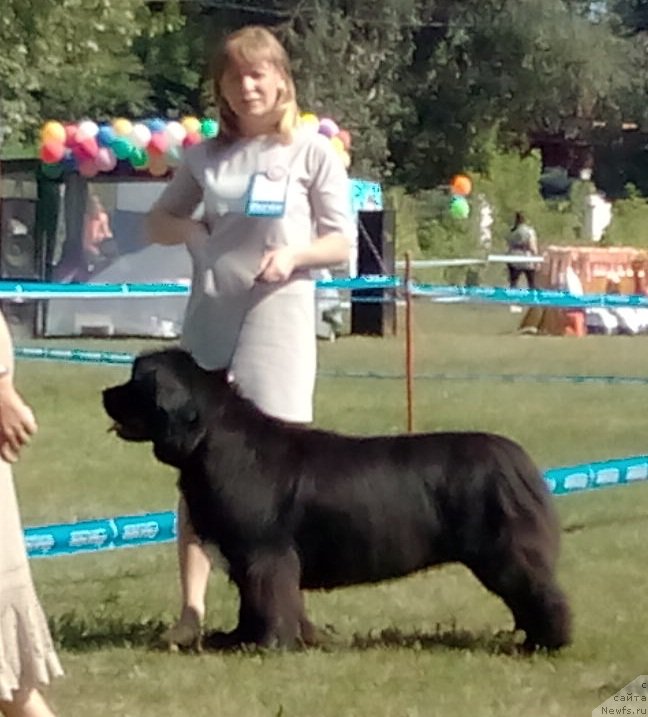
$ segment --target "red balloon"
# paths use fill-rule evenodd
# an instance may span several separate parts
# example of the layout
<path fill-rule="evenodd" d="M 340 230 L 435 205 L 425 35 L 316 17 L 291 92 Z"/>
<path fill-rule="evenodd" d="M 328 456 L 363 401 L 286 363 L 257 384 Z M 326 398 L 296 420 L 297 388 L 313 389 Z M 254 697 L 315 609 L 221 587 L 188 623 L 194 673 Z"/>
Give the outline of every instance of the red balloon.
<path fill-rule="evenodd" d="M 202 140 L 202 135 L 198 132 L 188 132 L 185 137 L 183 141 L 183 147 L 189 147 L 196 144 L 200 143 Z"/>
<path fill-rule="evenodd" d="M 64 145 L 60 142 L 53 140 L 47 140 L 42 145 L 39 152 L 40 159 L 47 164 L 51 164 L 59 162 L 63 158 L 65 150 Z"/>
<path fill-rule="evenodd" d="M 168 140 L 165 134 L 161 132 L 153 132 L 151 138 L 147 146 L 148 151 L 152 155 L 161 155 L 165 153 L 168 147 Z"/>

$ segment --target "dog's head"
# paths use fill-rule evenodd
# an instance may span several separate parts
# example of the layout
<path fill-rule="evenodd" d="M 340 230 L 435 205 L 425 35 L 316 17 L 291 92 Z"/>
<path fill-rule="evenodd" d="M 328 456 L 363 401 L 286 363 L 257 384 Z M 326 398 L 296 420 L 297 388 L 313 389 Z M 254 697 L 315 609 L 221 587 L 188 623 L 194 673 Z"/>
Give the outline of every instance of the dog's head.
<path fill-rule="evenodd" d="M 224 378 L 200 368 L 187 353 L 178 349 L 171 349 L 141 355 L 134 362 L 130 379 L 125 383 L 108 388 L 103 391 L 103 407 L 114 422 L 114 427 L 119 437 L 129 441 L 152 441 L 157 459 L 177 467 L 183 467 L 205 436 L 205 418 L 203 406 L 207 396 L 210 379 L 214 382 Z"/>

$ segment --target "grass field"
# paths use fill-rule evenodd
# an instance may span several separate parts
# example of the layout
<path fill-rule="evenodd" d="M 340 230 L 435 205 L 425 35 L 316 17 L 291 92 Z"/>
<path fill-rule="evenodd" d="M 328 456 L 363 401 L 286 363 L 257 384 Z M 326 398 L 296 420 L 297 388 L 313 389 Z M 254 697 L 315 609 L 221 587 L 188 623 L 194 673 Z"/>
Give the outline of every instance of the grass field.
<path fill-rule="evenodd" d="M 178 592 L 174 545 L 32 561 L 33 571 L 68 674 L 47 692 L 61 715 L 236 717 L 418 717 L 454 715 L 583 717 L 637 675 L 648 673 L 648 623 L 644 614 L 647 593 L 648 483 L 557 498 L 565 535 L 559 574 L 574 606 L 574 645 L 555 656 L 520 657 L 512 653 L 511 618 L 505 607 L 461 567 L 450 566 L 389 583 L 308 595 L 308 607 L 315 622 L 334 625 L 342 644 L 330 652 L 184 655 L 158 650 L 156 638 L 177 612 Z M 514 332 L 519 318 L 504 307 L 419 304 L 415 313 L 415 361 L 417 373 L 490 374 L 483 380 L 417 380 L 415 386 L 415 429 L 483 429 L 501 432 L 521 442 L 543 468 L 646 453 L 644 430 L 648 385 L 498 380 L 502 374 L 648 376 L 648 337 L 589 337 L 582 339 L 519 336 Z M 174 508 L 176 497 L 173 471 L 156 463 L 147 446 L 127 444 L 106 432 L 109 423 L 100 406 L 100 389 L 126 377 L 128 368 L 23 360 L 18 365 L 18 384 L 37 412 L 41 432 L 15 470 L 25 525 L 33 525 Z M 404 359 L 402 323 L 398 338 L 347 337 L 320 345 L 320 376 L 316 401 L 317 425 L 355 433 L 403 431 L 406 414 L 403 379 L 345 377 L 351 372 L 403 373 Z M 210 589 L 208 625 L 232 627 L 236 609 L 235 595 L 221 574 L 214 574 Z M 52 340 L 34 344 L 98 347 L 107 350 L 136 350 L 144 342 Z"/>

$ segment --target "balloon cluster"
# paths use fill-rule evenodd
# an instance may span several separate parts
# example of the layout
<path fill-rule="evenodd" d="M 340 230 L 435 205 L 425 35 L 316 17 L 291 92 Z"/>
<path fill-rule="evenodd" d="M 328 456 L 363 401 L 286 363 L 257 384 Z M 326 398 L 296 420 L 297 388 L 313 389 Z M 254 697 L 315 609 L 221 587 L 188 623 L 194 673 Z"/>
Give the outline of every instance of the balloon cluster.
<path fill-rule="evenodd" d="M 468 218 L 470 211 L 470 206 L 467 197 L 472 192 L 472 184 L 470 179 L 465 175 L 460 174 L 453 177 L 450 184 L 451 196 L 449 207 L 450 214 L 453 218 L 462 219 Z"/>
<path fill-rule="evenodd" d="M 347 130 L 340 128 L 338 124 L 332 119 L 328 117 L 319 118 L 313 113 L 305 112 L 300 115 L 300 122 L 302 126 L 319 133 L 329 138 L 333 148 L 342 160 L 346 169 L 348 169 L 351 163 L 351 158 L 350 154 L 351 146 L 351 135 Z"/>
<path fill-rule="evenodd" d="M 43 173 L 50 178 L 58 178 L 65 171 L 77 171 L 83 176 L 90 178 L 101 172 L 111 172 L 116 166 L 118 161 L 128 162 L 134 170 L 147 171 L 151 176 L 162 177 L 179 162 L 183 149 L 217 135 L 219 130 L 218 122 L 213 119 L 188 116 L 178 121 L 166 121 L 162 119 L 152 119 L 134 122 L 124 118 L 118 118 L 109 123 L 98 124 L 90 120 L 66 124 L 56 121 L 49 121 L 42 127 L 39 151 Z"/>

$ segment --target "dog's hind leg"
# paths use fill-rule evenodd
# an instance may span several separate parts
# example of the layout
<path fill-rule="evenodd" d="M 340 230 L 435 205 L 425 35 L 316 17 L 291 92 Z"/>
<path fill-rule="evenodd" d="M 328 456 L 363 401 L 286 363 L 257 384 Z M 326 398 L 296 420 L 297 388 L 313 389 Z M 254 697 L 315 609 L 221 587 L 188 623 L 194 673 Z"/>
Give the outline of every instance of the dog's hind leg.
<path fill-rule="evenodd" d="M 496 558 L 492 557 L 486 562 L 481 561 L 468 566 L 485 587 L 500 597 L 510 609 L 514 617 L 516 629 L 524 630 L 526 637 L 524 644 L 525 649 L 532 651 L 538 648 L 557 649 L 569 643 L 571 635 L 571 617 L 566 596 L 556 582 L 553 570 L 542 563 L 541 556 L 533 556 L 538 562 L 526 561 L 517 561 L 509 555 L 502 555 Z"/>

